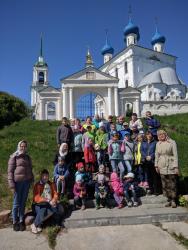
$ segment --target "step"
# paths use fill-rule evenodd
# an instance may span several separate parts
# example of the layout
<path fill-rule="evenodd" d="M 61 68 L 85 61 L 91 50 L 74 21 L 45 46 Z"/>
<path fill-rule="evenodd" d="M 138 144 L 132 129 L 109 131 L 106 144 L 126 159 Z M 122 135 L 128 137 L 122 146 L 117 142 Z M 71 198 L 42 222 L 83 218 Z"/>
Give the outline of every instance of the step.
<path fill-rule="evenodd" d="M 148 195 L 150 196 L 144 196 L 140 198 L 140 203 L 143 205 L 147 204 L 151 206 L 151 207 L 155 207 L 156 204 L 156 207 L 163 207 L 166 202 L 166 198 L 162 195 L 157 196 L 153 195 Z M 87 199 L 86 202 L 86 207 L 89 208 L 93 208 L 96 206 L 96 202 L 95 199 Z M 115 207 L 116 205 L 116 203 L 114 199 L 109 199 L 109 201 L 108 201 L 110 206 Z M 69 202 L 72 206 L 74 203 L 73 199 L 72 198 L 70 201 L 69 199 Z"/>
<path fill-rule="evenodd" d="M 142 206 L 131 208 L 126 207 L 122 209 L 115 208 L 111 209 L 102 208 L 98 210 L 93 208 L 87 209 L 83 211 L 79 210 L 73 211 L 69 218 L 65 219 L 65 227 L 70 228 L 77 228 L 94 227 L 98 226 L 119 225 L 128 225 L 147 224 L 167 222 L 172 222 L 183 221 L 188 220 L 188 209 L 180 207 L 174 208 L 154 207 L 148 208 L 147 205 L 142 205 Z"/>

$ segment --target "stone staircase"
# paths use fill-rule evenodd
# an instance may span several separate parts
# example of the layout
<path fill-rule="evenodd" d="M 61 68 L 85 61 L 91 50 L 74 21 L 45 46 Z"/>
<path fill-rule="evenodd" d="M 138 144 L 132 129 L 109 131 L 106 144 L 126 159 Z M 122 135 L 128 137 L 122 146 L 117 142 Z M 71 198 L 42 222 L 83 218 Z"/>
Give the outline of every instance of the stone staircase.
<path fill-rule="evenodd" d="M 126 207 L 121 209 L 115 207 L 111 209 L 106 208 L 102 208 L 98 210 L 95 209 L 95 200 L 87 200 L 86 205 L 87 209 L 83 211 L 79 210 L 72 211 L 71 215 L 65 219 L 65 227 L 70 228 L 78 228 L 91 227 L 113 225 L 125 225 L 148 224 L 152 224 L 157 223 L 168 222 L 183 221 L 188 220 L 188 210 L 184 208 L 180 207 L 174 208 L 167 208 L 163 206 L 166 202 L 166 198 L 161 195 L 159 196 L 155 196 L 147 196 L 141 197 L 141 201 L 142 205 L 135 207 L 130 208 Z M 113 199 L 110 204 L 115 205 Z M 73 204 L 73 200 L 71 200 L 69 204 Z"/>

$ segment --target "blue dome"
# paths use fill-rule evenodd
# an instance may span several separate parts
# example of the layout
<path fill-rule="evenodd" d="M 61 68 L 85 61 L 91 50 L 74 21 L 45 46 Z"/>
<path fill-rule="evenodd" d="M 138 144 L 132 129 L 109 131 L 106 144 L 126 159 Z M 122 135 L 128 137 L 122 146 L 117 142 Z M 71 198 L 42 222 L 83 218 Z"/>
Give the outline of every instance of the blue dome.
<path fill-rule="evenodd" d="M 153 45 L 157 43 L 165 43 L 166 39 L 164 36 L 162 36 L 156 29 L 156 31 L 153 37 L 152 36 L 151 44 Z"/>
<path fill-rule="evenodd" d="M 112 46 L 110 46 L 106 41 L 106 43 L 102 49 L 101 52 L 102 55 L 109 54 L 113 54 L 114 52 L 114 50 Z"/>
<path fill-rule="evenodd" d="M 127 36 L 132 33 L 137 35 L 137 40 L 141 39 L 140 38 L 139 30 L 138 26 L 134 25 L 132 22 L 132 20 L 129 20 L 129 22 L 125 28 L 124 29 L 124 36 Z"/>

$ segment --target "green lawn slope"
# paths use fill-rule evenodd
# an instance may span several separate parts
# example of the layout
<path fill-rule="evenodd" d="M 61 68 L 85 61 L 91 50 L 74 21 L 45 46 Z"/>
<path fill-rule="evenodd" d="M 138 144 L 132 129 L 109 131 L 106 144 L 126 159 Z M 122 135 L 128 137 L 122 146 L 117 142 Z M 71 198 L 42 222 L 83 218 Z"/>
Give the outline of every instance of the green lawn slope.
<path fill-rule="evenodd" d="M 33 162 L 33 170 L 37 181 L 39 172 L 42 168 L 48 168 L 52 174 L 53 166 L 52 162 L 57 149 L 56 142 L 56 132 L 57 126 L 61 123 L 56 121 L 41 121 L 23 120 L 19 122 L 16 122 L 10 126 L 0 130 L 0 210 L 6 208 L 10 208 L 11 204 L 12 196 L 8 188 L 7 181 L 7 162 L 10 155 L 16 150 L 17 144 L 20 140 L 24 139 L 28 141 L 29 145 L 28 150 Z M 181 173 L 183 177 L 188 177 L 188 154 L 187 150 L 188 146 L 188 114 L 177 114 L 179 115 L 166 116 L 156 118 L 161 121 L 162 127 L 166 129 L 172 139 L 176 140 L 178 147 L 179 161 L 179 165 L 181 169 Z M 29 204 L 31 200 L 32 195 L 30 194 Z"/>

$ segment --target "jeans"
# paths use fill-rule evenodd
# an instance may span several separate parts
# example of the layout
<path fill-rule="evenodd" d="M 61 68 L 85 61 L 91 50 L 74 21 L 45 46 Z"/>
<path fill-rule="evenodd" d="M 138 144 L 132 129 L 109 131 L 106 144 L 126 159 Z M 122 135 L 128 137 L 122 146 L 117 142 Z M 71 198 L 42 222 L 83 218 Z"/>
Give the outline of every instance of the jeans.
<path fill-rule="evenodd" d="M 113 160 L 110 160 L 113 172 L 117 172 L 118 168 L 119 168 L 120 172 L 120 178 L 122 181 L 124 173 L 124 168 L 123 164 L 121 160 L 111 159 Z"/>
<path fill-rule="evenodd" d="M 38 227 L 40 226 L 41 227 L 44 221 L 45 221 L 51 217 L 53 216 L 53 217 L 55 224 L 60 225 L 61 225 L 62 217 L 63 216 L 58 210 L 58 206 L 54 207 L 52 207 L 49 203 L 45 202 L 47 203 L 36 204 L 34 205 L 36 216 L 34 222 L 35 226 Z"/>
<path fill-rule="evenodd" d="M 138 165 L 137 167 L 136 165 L 136 170 L 135 170 L 137 178 L 138 181 L 141 182 L 148 182 L 148 173 L 144 167 L 143 165 Z"/>
<path fill-rule="evenodd" d="M 124 160 L 125 165 L 127 169 L 128 174 L 130 172 L 132 172 L 132 168 L 133 160 Z"/>
<path fill-rule="evenodd" d="M 132 198 L 133 197 L 133 201 L 136 202 L 138 202 L 138 198 L 135 190 L 134 189 L 132 190 L 126 190 L 124 191 L 125 197 L 127 201 L 128 202 L 132 201 L 131 197 Z"/>
<path fill-rule="evenodd" d="M 23 181 L 17 182 L 15 184 L 15 191 L 13 201 L 12 215 L 13 217 L 13 224 L 15 224 L 17 222 L 22 222 L 24 221 L 24 217 L 25 207 L 28 196 L 30 186 L 31 182 L 27 180 Z"/>
<path fill-rule="evenodd" d="M 114 194 L 113 195 L 115 200 L 118 205 L 118 206 L 122 203 L 123 199 L 123 196 L 122 195 L 118 195 L 118 194 L 114 192 Z"/>
<path fill-rule="evenodd" d="M 105 158 L 105 150 L 100 150 L 98 151 L 97 152 L 97 159 L 98 165 L 104 164 Z"/>
<path fill-rule="evenodd" d="M 65 190 L 65 180 L 63 180 L 57 179 L 56 184 L 58 194 L 59 193 L 64 194 Z"/>

